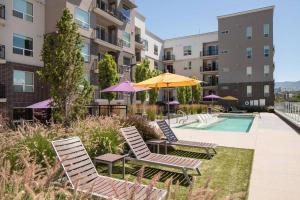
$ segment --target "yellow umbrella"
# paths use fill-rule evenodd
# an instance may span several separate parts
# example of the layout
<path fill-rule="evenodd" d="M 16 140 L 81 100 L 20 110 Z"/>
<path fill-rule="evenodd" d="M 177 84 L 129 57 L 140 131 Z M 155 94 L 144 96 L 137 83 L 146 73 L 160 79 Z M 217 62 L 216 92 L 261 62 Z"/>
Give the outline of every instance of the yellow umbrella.
<path fill-rule="evenodd" d="M 175 87 L 192 86 L 200 83 L 201 81 L 187 77 L 171 73 L 164 73 L 157 76 L 141 82 L 134 85 L 134 86 L 139 87 L 159 88 L 170 88 Z M 169 114 L 170 110 L 169 103 L 169 92 L 167 92 L 168 96 L 168 102 L 167 106 L 168 110 L 168 119 L 170 125 L 170 119 Z"/>
<path fill-rule="evenodd" d="M 221 99 L 225 100 L 232 101 L 237 101 L 238 99 L 236 97 L 230 96 L 226 96 Z"/>

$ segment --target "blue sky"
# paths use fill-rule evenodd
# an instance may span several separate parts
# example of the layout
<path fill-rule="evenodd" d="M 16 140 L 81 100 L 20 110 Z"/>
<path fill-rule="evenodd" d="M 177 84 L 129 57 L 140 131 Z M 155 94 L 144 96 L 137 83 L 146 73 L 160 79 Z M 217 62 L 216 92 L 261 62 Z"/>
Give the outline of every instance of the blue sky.
<path fill-rule="evenodd" d="M 209 0 L 136 0 L 136 3 L 140 12 L 146 17 L 146 22 L 148 29 L 163 39 L 193 34 L 208 32 L 217 30 L 217 16 L 267 6 L 275 5 L 274 22 L 274 35 L 275 55 L 274 59 L 275 65 L 275 81 L 295 81 L 300 80 L 300 0 Z"/>

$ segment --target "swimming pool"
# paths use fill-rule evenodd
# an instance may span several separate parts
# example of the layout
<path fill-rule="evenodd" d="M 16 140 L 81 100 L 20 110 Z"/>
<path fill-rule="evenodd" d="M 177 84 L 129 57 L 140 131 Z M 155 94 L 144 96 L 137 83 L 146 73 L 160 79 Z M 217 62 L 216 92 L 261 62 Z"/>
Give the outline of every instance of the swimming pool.
<path fill-rule="evenodd" d="M 220 121 L 207 126 L 203 126 L 197 122 L 196 122 L 178 127 L 176 128 L 187 129 L 207 130 L 213 131 L 217 131 L 234 132 L 241 132 L 248 133 L 252 125 L 254 118 L 253 116 L 234 117 L 228 116 L 225 117 L 219 117 Z"/>

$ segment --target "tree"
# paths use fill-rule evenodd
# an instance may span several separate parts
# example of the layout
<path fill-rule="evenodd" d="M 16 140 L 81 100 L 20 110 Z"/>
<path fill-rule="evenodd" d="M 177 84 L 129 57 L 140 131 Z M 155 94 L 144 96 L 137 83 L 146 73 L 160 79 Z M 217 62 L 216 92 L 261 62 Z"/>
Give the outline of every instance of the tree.
<path fill-rule="evenodd" d="M 142 63 L 138 64 L 135 71 L 135 81 L 137 82 L 141 82 L 149 78 L 150 69 L 149 68 L 150 62 L 147 58 L 143 60 Z M 142 91 L 137 93 L 137 95 L 139 95 L 141 102 L 144 103 L 146 99 L 147 93 L 146 91 Z"/>
<path fill-rule="evenodd" d="M 156 89 L 152 89 L 148 91 L 149 93 L 149 104 L 153 104 L 152 105 L 156 103 L 158 95 L 159 95 L 159 89 L 155 88 Z M 160 73 L 160 71 L 155 69 L 153 70 L 151 70 L 149 74 L 149 78 L 151 78 L 159 75 Z"/>
<path fill-rule="evenodd" d="M 193 103 L 199 103 L 201 99 L 202 95 L 202 92 L 203 90 L 200 84 L 199 84 L 192 86 L 192 99 Z M 197 79 L 197 77 L 192 77 L 193 79 Z"/>
<path fill-rule="evenodd" d="M 58 117 L 55 119 L 62 122 L 66 125 L 68 125 L 70 121 L 82 116 L 87 110 L 86 105 L 90 103 L 92 96 L 93 89 L 84 77 L 85 72 L 84 67 L 84 59 L 81 54 L 81 49 L 83 45 L 80 35 L 77 31 L 77 26 L 74 22 L 73 17 L 69 10 L 65 9 L 62 16 L 58 21 L 56 26 L 58 30 L 56 33 L 46 35 L 44 39 L 43 49 L 41 54 L 44 66 L 38 73 L 43 80 L 49 84 L 50 88 L 50 95 L 53 100 L 53 106 L 55 107 L 54 116 Z"/>
<path fill-rule="evenodd" d="M 177 90 L 177 98 L 180 104 L 186 104 L 186 91 L 185 87 L 178 87 Z"/>
<path fill-rule="evenodd" d="M 103 59 L 98 63 L 99 71 L 99 83 L 100 89 L 104 89 L 113 85 L 114 85 L 119 82 L 119 78 L 117 69 L 117 65 L 113 57 L 109 54 L 105 54 Z M 108 101 L 110 105 L 111 100 L 113 100 L 116 96 L 116 94 L 114 93 L 102 93 L 101 96 L 108 100 Z"/>
<path fill-rule="evenodd" d="M 189 86 L 184 87 L 185 89 L 185 97 L 186 103 L 189 103 L 192 98 L 192 88 Z"/>

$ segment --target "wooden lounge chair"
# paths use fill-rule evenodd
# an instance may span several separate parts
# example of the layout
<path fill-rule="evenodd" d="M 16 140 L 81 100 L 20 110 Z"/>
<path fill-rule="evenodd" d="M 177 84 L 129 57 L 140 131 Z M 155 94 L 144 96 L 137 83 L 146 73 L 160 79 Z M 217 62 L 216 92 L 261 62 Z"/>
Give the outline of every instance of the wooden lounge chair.
<path fill-rule="evenodd" d="M 134 160 L 145 163 L 158 165 L 168 167 L 181 169 L 185 177 L 190 184 L 192 182 L 191 181 L 187 173 L 187 170 L 196 170 L 199 176 L 200 175 L 201 175 L 200 171 L 198 168 L 202 162 L 202 161 L 196 159 L 177 157 L 179 156 L 168 155 L 164 155 L 160 154 L 152 153 L 151 152 L 141 136 L 136 128 L 137 127 L 131 126 L 133 127 L 121 128 L 121 133 L 125 139 L 129 146 L 135 158 L 131 158 Z"/>
<path fill-rule="evenodd" d="M 69 181 L 73 189 L 75 189 L 80 192 L 89 193 L 94 196 L 106 199 L 129 199 L 129 197 L 134 191 L 135 195 L 135 199 L 145 199 L 148 193 L 150 195 L 150 199 L 163 199 L 166 195 L 166 191 L 155 188 L 149 192 L 147 186 L 143 185 L 135 185 L 134 183 L 116 179 L 109 177 L 99 175 L 96 170 L 95 167 L 85 149 L 81 141 L 77 136 L 72 138 L 64 139 L 62 140 L 52 141 L 52 144 L 55 151 Z"/>
<path fill-rule="evenodd" d="M 167 121 L 161 120 L 163 121 L 157 121 L 157 123 L 159 127 L 166 137 L 167 141 L 166 145 L 174 145 L 181 146 L 194 147 L 204 149 L 209 157 L 210 159 L 212 156 L 211 149 L 215 155 L 217 153 L 215 149 L 218 145 L 213 143 L 196 142 L 190 141 L 178 140 L 178 139 L 170 127 L 166 122 Z"/>

